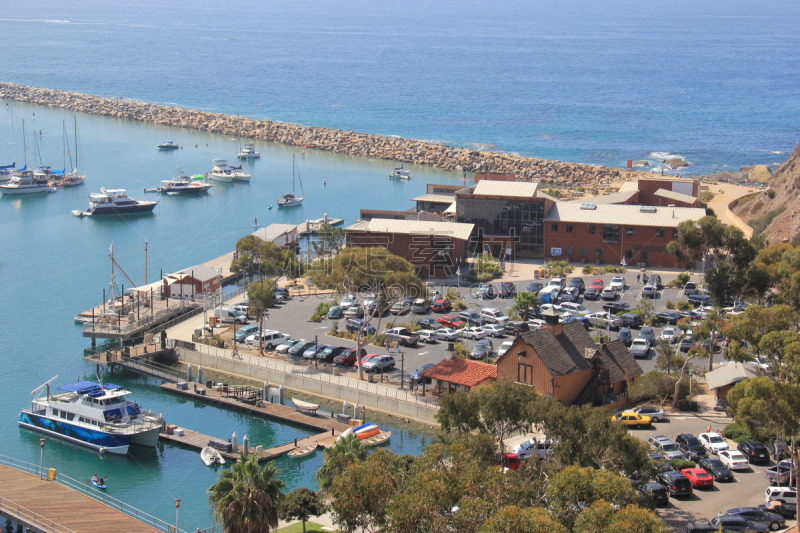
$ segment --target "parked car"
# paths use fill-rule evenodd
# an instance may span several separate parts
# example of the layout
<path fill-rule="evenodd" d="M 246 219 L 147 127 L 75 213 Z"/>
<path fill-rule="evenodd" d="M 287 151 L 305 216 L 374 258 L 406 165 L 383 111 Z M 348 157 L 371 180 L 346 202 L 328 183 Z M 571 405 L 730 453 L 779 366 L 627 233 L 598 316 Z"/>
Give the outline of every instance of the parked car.
<path fill-rule="evenodd" d="M 527 292 L 534 293 L 538 294 L 540 290 L 544 287 L 542 283 L 535 282 L 531 282 L 526 286 L 525 291 Z"/>
<path fill-rule="evenodd" d="M 687 295 L 697 294 L 698 292 L 697 284 L 694 282 L 687 282 L 685 285 L 683 290 L 685 295 L 689 296 Z"/>
<path fill-rule="evenodd" d="M 362 307 L 357 305 L 353 305 L 345 309 L 344 314 L 344 318 L 362 318 L 364 315 L 364 311 Z"/>
<path fill-rule="evenodd" d="M 681 473 L 685 475 L 689 479 L 692 484 L 693 488 L 702 488 L 713 487 L 714 485 L 712 476 L 704 470 L 700 468 L 686 468 L 681 470 Z"/>
<path fill-rule="evenodd" d="M 517 294 L 515 285 L 511 282 L 503 282 L 500 286 L 499 298 L 514 298 Z"/>
<path fill-rule="evenodd" d="M 706 306 L 711 304 L 711 297 L 707 295 L 697 294 L 689 295 L 687 299 L 690 304 L 695 307 Z"/>
<path fill-rule="evenodd" d="M 776 440 L 772 440 L 763 444 L 769 453 L 770 457 L 775 461 L 779 461 L 789 456 L 788 449 L 786 445 L 782 441 Z"/>
<path fill-rule="evenodd" d="M 609 302 L 602 305 L 602 309 L 611 313 L 614 314 L 621 312 L 624 312 L 630 308 L 630 304 L 623 302 Z"/>
<path fill-rule="evenodd" d="M 585 316 L 591 313 L 587 308 L 580 304 L 572 302 L 565 302 L 561 304 L 562 308 L 570 312 L 574 316 Z"/>
<path fill-rule="evenodd" d="M 422 330 L 416 332 L 419 337 L 419 340 L 426 343 L 433 343 L 439 341 L 437 333 L 431 330 Z"/>
<path fill-rule="evenodd" d="M 507 334 L 514 335 L 518 335 L 525 332 L 530 331 L 530 327 L 527 323 L 520 321 L 508 321 L 504 323 L 504 328 Z"/>
<path fill-rule="evenodd" d="M 244 342 L 246 338 L 257 333 L 260 327 L 256 325 L 247 325 L 238 329 L 233 337 L 235 342 L 242 343 Z"/>
<path fill-rule="evenodd" d="M 560 296 L 561 292 L 559 288 L 547 286 L 541 290 L 538 294 L 538 298 L 541 303 L 553 303 L 557 302 Z"/>
<path fill-rule="evenodd" d="M 621 328 L 617 335 L 617 340 L 622 340 L 626 347 L 630 347 L 633 341 L 633 338 L 629 329 L 625 328 Z"/>
<path fill-rule="evenodd" d="M 743 517 L 737 516 L 722 515 L 712 518 L 708 524 L 724 531 L 734 531 L 738 533 L 765 533 L 769 527 L 767 523 L 756 522 L 750 521 Z"/>
<path fill-rule="evenodd" d="M 717 454 L 721 451 L 728 450 L 729 446 L 723 437 L 717 433 L 712 432 L 708 433 L 702 433 L 699 435 L 699 439 L 702 445 L 712 454 Z"/>
<path fill-rule="evenodd" d="M 324 349 L 317 352 L 317 359 L 322 362 L 331 363 L 334 361 L 334 358 L 342 354 L 346 349 L 345 347 L 328 346 Z"/>
<path fill-rule="evenodd" d="M 602 279 L 594 279 L 591 283 L 589 287 L 589 288 L 594 289 L 598 291 L 602 291 L 604 288 L 604 283 Z"/>
<path fill-rule="evenodd" d="M 745 456 L 740 452 L 736 450 L 723 450 L 718 452 L 719 460 L 731 470 L 748 470 L 750 466 L 749 462 Z"/>
<path fill-rule="evenodd" d="M 609 327 L 610 329 L 617 330 L 624 326 L 624 321 L 618 317 L 614 316 L 607 312 L 598 312 L 587 315 L 586 317 L 590 322 L 593 325 L 600 328 L 604 328 Z"/>
<path fill-rule="evenodd" d="M 685 454 L 682 452 L 677 444 L 664 436 L 656 435 L 649 438 L 648 442 L 655 450 L 664 455 L 670 460 L 675 459 L 685 459 Z"/>
<path fill-rule="evenodd" d="M 748 459 L 751 464 L 760 463 L 770 463 L 770 454 L 766 447 L 761 442 L 753 441 L 746 441 L 748 442 L 739 443 L 737 449 Z"/>
<path fill-rule="evenodd" d="M 687 524 L 684 533 L 718 533 L 718 528 L 715 528 L 707 523 L 697 522 Z"/>
<path fill-rule="evenodd" d="M 787 466 L 782 466 L 778 465 L 765 470 L 764 475 L 771 485 L 788 485 L 790 478 L 792 469 Z"/>
<path fill-rule="evenodd" d="M 649 482 L 641 484 L 637 488 L 641 497 L 649 501 L 656 506 L 667 505 L 669 501 L 669 495 L 666 489 L 658 483 Z"/>
<path fill-rule="evenodd" d="M 715 481 L 731 481 L 734 479 L 732 471 L 725 466 L 722 462 L 717 459 L 707 458 L 709 459 L 701 459 L 698 463 L 698 465 L 710 474 L 711 474 Z"/>
<path fill-rule="evenodd" d="M 315 341 L 304 341 L 306 342 L 296 344 L 290 348 L 287 352 L 289 356 L 302 357 L 303 353 L 307 350 L 315 345 Z"/>
<path fill-rule="evenodd" d="M 732 516 L 739 516 L 754 522 L 760 522 L 768 524 L 770 530 L 776 531 L 785 526 L 785 518 L 779 514 L 770 512 L 767 512 L 755 507 L 743 507 L 739 508 L 730 509 L 724 514 Z"/>
<path fill-rule="evenodd" d="M 486 338 L 487 332 L 481 327 L 469 327 L 461 330 L 461 335 L 467 339 L 471 339 L 478 340 Z"/>
<path fill-rule="evenodd" d="M 282 344 L 291 337 L 274 330 L 265 330 L 260 333 L 261 344 L 265 350 L 270 350 Z M 258 347 L 258 342 L 259 336 L 257 334 L 249 336 L 245 339 L 245 343 L 251 346 Z"/>
<path fill-rule="evenodd" d="M 627 285 L 625 278 L 622 276 L 616 276 L 611 279 L 609 286 L 614 289 L 618 292 L 623 292 Z"/>
<path fill-rule="evenodd" d="M 386 338 L 392 341 L 397 341 L 402 346 L 415 346 L 419 340 L 419 336 L 411 332 L 406 327 L 396 327 L 385 330 Z"/>
<path fill-rule="evenodd" d="M 564 288 L 560 296 L 560 300 L 563 302 L 573 302 L 579 300 L 580 296 L 577 288 L 571 287 L 569 286 Z"/>
<path fill-rule="evenodd" d="M 652 327 L 642 327 L 638 335 L 638 338 L 644 338 L 649 342 L 651 346 L 655 343 L 655 333 Z"/>
<path fill-rule="evenodd" d="M 499 357 L 506 353 L 511 347 L 514 343 L 516 341 L 504 341 L 500 346 L 497 351 L 497 356 Z"/>
<path fill-rule="evenodd" d="M 636 314 L 624 313 L 618 317 L 623 320 L 627 328 L 639 329 L 642 325 L 642 321 L 640 316 Z"/>
<path fill-rule="evenodd" d="M 303 352 L 302 358 L 309 360 L 315 360 L 319 354 L 326 349 L 332 347 L 324 344 L 317 344 L 317 346 L 312 345 L 310 348 Z"/>
<path fill-rule="evenodd" d="M 758 509 L 765 512 L 777 514 L 783 517 L 792 519 L 796 517 L 796 504 L 782 503 L 778 505 L 773 504 L 772 508 L 771 506 L 765 504 L 761 504 L 757 506 Z"/>
<path fill-rule="evenodd" d="M 508 320 L 508 318 L 503 312 L 496 308 L 485 308 L 480 310 L 480 316 L 484 318 L 487 323 L 502 324 Z"/>
<path fill-rule="evenodd" d="M 791 504 L 796 504 L 797 493 L 796 488 L 787 486 L 769 486 L 765 492 L 765 502 L 768 504 L 773 501 Z"/>
<path fill-rule="evenodd" d="M 441 325 L 457 329 L 464 327 L 466 323 L 464 320 L 457 316 L 453 315 L 446 315 L 439 317 L 438 321 Z"/>
<path fill-rule="evenodd" d="M 541 459 L 545 458 L 551 451 L 554 445 L 553 441 L 541 438 L 532 438 L 517 445 L 512 448 L 512 452 L 522 459 L 532 458 L 534 455 Z"/>
<path fill-rule="evenodd" d="M 472 349 L 470 354 L 470 358 L 475 359 L 484 359 L 490 357 L 494 355 L 493 345 L 491 340 L 487 339 L 482 339 L 475 343 Z"/>
<path fill-rule="evenodd" d="M 560 321 L 565 324 L 572 322 L 578 322 L 587 330 L 589 330 L 591 325 L 590 321 L 584 316 L 573 316 L 565 318 Z"/>
<path fill-rule="evenodd" d="M 579 294 L 584 292 L 586 288 L 585 285 L 584 281 L 582 278 L 576 277 L 577 278 L 572 278 L 570 281 L 569 286 L 574 288 L 577 289 L 577 290 Z"/>
<path fill-rule="evenodd" d="M 348 319 L 345 324 L 346 330 L 350 333 L 357 333 L 361 328 L 364 323 L 363 319 Z M 371 335 L 376 332 L 376 328 L 372 324 L 367 324 L 364 328 L 364 333 L 367 335 Z"/>
<path fill-rule="evenodd" d="M 452 303 L 448 300 L 442 299 L 438 299 L 433 303 L 432 308 L 434 312 L 444 313 L 449 312 L 452 308 Z"/>
<path fill-rule="evenodd" d="M 503 325 L 499 324 L 488 324 L 481 327 L 487 334 L 487 336 L 496 337 L 501 337 L 505 336 L 505 329 Z"/>
<path fill-rule="evenodd" d="M 480 326 L 486 323 L 486 319 L 482 317 L 477 313 L 473 310 L 467 310 L 459 313 L 457 316 L 463 321 L 467 324 Z"/>
<path fill-rule="evenodd" d="M 433 367 L 437 363 L 431 363 L 423 366 L 418 369 L 410 375 L 410 381 L 417 383 L 423 383 L 430 384 L 432 381 L 432 379 L 428 377 L 424 377 L 420 374 L 429 368 Z"/>
<path fill-rule="evenodd" d="M 402 315 L 410 310 L 410 306 L 403 301 L 399 301 L 391 306 L 390 311 L 392 315 Z"/>
<path fill-rule="evenodd" d="M 688 458 L 693 461 L 697 461 L 708 458 L 708 453 L 699 440 L 693 434 L 680 434 L 676 437 L 675 441 Z"/>
<path fill-rule="evenodd" d="M 498 296 L 498 292 L 494 286 L 490 284 L 481 283 L 478 288 L 477 293 L 477 298 L 481 300 L 493 299 Z"/>
<path fill-rule="evenodd" d="M 440 328 L 436 330 L 437 337 L 441 340 L 454 341 L 459 338 L 459 331 L 451 328 Z"/>
<path fill-rule="evenodd" d="M 641 292 L 641 296 L 644 298 L 644 297 L 651 298 L 655 298 L 657 295 L 657 288 L 654 286 L 650 285 L 646 285 L 642 288 Z"/>
<path fill-rule="evenodd" d="M 414 301 L 411 308 L 411 312 L 418 314 L 426 314 L 430 312 L 432 308 L 430 301 L 421 298 Z"/>
<path fill-rule="evenodd" d="M 428 329 L 437 329 L 441 326 L 437 319 L 425 317 L 426 318 L 421 318 L 417 320 L 417 323 L 420 327 Z"/>
<path fill-rule="evenodd" d="M 680 334 L 678 329 L 674 327 L 668 327 L 664 329 L 658 339 L 668 342 L 670 344 L 676 343 Z"/>
<path fill-rule="evenodd" d="M 593 301 L 599 299 L 602 289 L 596 289 L 591 287 L 586 289 L 583 295 L 583 300 L 591 300 Z"/>
<path fill-rule="evenodd" d="M 600 295 L 601 299 L 605 301 L 615 301 L 617 298 L 617 291 L 613 288 L 609 286 L 603 289 Z"/>
<path fill-rule="evenodd" d="M 666 489 L 671 496 L 677 496 L 688 495 L 693 492 L 692 484 L 686 476 L 679 472 L 672 471 L 658 473 L 655 480 Z"/>
<path fill-rule="evenodd" d="M 658 319 L 664 323 L 671 325 L 676 325 L 681 316 L 679 313 L 667 311 L 668 312 L 662 312 L 655 315 Z"/>
<path fill-rule="evenodd" d="M 636 338 L 632 343 L 630 347 L 630 351 L 631 355 L 635 358 L 647 358 L 650 351 L 650 346 L 649 342 L 645 339 L 641 338 Z"/>
<path fill-rule="evenodd" d="M 214 316 L 220 321 L 224 323 L 233 323 L 246 324 L 248 321 L 247 315 L 234 310 L 229 308 L 221 307 L 214 310 Z"/>
<path fill-rule="evenodd" d="M 357 360 L 356 352 L 356 348 L 350 348 L 345 350 L 337 356 L 335 356 L 333 361 L 335 365 L 340 366 L 352 366 L 356 364 Z"/>
<path fill-rule="evenodd" d="M 688 352 L 695 343 L 693 339 L 693 333 L 691 330 L 687 330 L 684 335 L 679 341 L 678 346 L 679 351 L 684 352 Z"/>
<path fill-rule="evenodd" d="M 618 415 L 611 418 L 614 420 L 620 422 L 626 426 L 635 427 L 645 427 L 653 425 L 650 417 L 632 412 L 628 411 L 625 411 Z"/>
<path fill-rule="evenodd" d="M 301 344 L 307 342 L 303 339 L 288 339 L 282 344 L 277 347 L 275 351 L 280 354 L 287 354 L 290 348 L 296 345 Z"/>
<path fill-rule="evenodd" d="M 365 372 L 383 372 L 390 371 L 395 367 L 396 361 L 391 355 L 376 355 L 366 362 L 362 364 Z"/>
<path fill-rule="evenodd" d="M 636 413 L 649 416 L 654 423 L 667 418 L 667 416 L 663 409 L 651 406 L 641 406 L 630 410 Z"/>

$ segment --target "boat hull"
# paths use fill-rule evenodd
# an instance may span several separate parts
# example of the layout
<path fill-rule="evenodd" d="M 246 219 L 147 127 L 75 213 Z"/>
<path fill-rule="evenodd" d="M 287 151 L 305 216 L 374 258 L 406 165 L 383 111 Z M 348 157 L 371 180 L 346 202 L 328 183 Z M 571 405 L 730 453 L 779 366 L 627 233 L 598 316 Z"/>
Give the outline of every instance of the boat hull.
<path fill-rule="evenodd" d="M 57 420 L 26 412 L 21 412 L 18 424 L 23 427 L 44 433 L 100 451 L 102 449 L 106 452 L 117 455 L 126 455 L 131 441 L 131 435 L 114 435 L 74 425 L 62 420 Z"/>
<path fill-rule="evenodd" d="M 124 208 L 116 207 L 105 207 L 92 209 L 84 214 L 90 216 L 124 215 L 127 214 L 139 214 L 152 212 L 158 202 L 144 202 L 133 206 L 125 206 Z"/>
<path fill-rule="evenodd" d="M 131 436 L 130 443 L 132 445 L 155 448 L 157 446 L 160 429 L 159 427 L 154 427 L 153 429 L 137 433 Z"/>
<path fill-rule="evenodd" d="M 209 174 L 209 179 L 219 182 L 226 183 L 230 183 L 234 180 L 233 176 L 222 176 L 213 174 Z"/>
<path fill-rule="evenodd" d="M 4 195 L 18 195 L 29 194 L 46 193 L 55 192 L 56 188 L 51 186 L 41 187 L 10 187 L 0 186 L 0 191 Z"/>
<path fill-rule="evenodd" d="M 172 187 L 164 187 L 160 188 L 160 192 L 167 194 L 190 195 L 198 195 L 207 192 L 211 187 L 209 184 L 208 186 L 190 187 L 180 187 L 176 188 Z"/>

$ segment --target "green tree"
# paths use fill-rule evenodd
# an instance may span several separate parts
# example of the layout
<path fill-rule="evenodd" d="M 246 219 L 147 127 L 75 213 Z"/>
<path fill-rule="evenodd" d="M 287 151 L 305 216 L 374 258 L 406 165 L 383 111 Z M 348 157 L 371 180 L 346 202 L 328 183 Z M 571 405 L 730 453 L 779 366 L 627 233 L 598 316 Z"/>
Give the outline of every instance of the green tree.
<path fill-rule="evenodd" d="M 321 489 L 327 491 L 331 488 L 336 477 L 342 473 L 349 466 L 366 458 L 368 452 L 366 448 L 355 435 L 350 434 L 343 439 L 338 439 L 331 448 L 326 449 L 323 453 L 324 462 L 322 467 L 317 471 L 316 478 Z"/>
<path fill-rule="evenodd" d="M 657 371 L 652 371 L 638 377 L 633 386 L 629 392 L 629 398 L 634 401 L 640 401 L 653 399 L 659 402 L 662 408 L 674 393 L 675 385 L 677 378 L 663 372 Z"/>
<path fill-rule="evenodd" d="M 657 355 L 656 366 L 659 370 L 666 372 L 668 375 L 672 370 L 681 369 L 686 359 L 677 351 L 677 345 L 671 344 L 669 340 L 663 339 L 659 339 L 656 343 L 656 351 Z"/>
<path fill-rule="evenodd" d="M 343 228 L 334 227 L 327 223 L 323 223 L 319 228 L 317 235 L 317 240 L 311 243 L 313 249 L 317 257 L 325 257 L 329 255 L 335 255 L 339 253 L 345 248 L 346 240 L 346 234 Z"/>
<path fill-rule="evenodd" d="M 642 324 L 649 325 L 651 322 L 654 312 L 654 304 L 650 298 L 642 298 L 640 302 L 637 306 L 638 314 L 642 321 Z"/>
<path fill-rule="evenodd" d="M 524 291 L 517 294 L 514 299 L 514 303 L 510 311 L 515 312 L 521 316 L 523 321 L 527 322 L 530 310 L 530 309 L 539 305 L 539 300 L 537 295 L 531 292 Z"/>
<path fill-rule="evenodd" d="M 274 282 L 268 279 L 262 279 L 261 281 L 252 283 L 247 289 L 247 293 L 250 305 L 258 318 L 259 324 L 259 340 L 260 338 L 260 332 L 263 331 L 263 324 L 265 311 L 274 305 Z M 263 344 L 259 341 L 259 352 L 263 357 Z"/>
<path fill-rule="evenodd" d="M 208 500 L 211 507 L 214 521 L 222 525 L 224 531 L 231 533 L 268 533 L 271 527 L 277 528 L 280 507 L 283 501 L 284 482 L 278 478 L 279 472 L 273 463 L 269 463 L 262 469 L 255 454 L 246 455 L 242 454 L 238 462 L 229 470 L 222 470 L 217 481 L 208 490 Z"/>
<path fill-rule="evenodd" d="M 286 520 L 302 520 L 303 532 L 306 533 L 306 521 L 313 516 L 318 516 L 324 513 L 326 507 L 323 499 L 320 494 L 304 487 L 300 487 L 289 493 L 286 497 L 281 508 L 280 518 Z"/>
<path fill-rule="evenodd" d="M 567 529 L 551 516 L 549 512 L 541 508 L 529 508 L 521 509 L 515 506 L 508 506 L 489 517 L 480 529 L 480 533 L 517 533 L 521 532 L 532 533 L 568 533 Z"/>
<path fill-rule="evenodd" d="M 604 501 L 597 501 L 580 515 L 576 522 L 573 533 L 668 533 L 669 531 L 662 519 L 652 511 L 635 505 L 629 505 L 617 511 L 611 505 Z"/>
<path fill-rule="evenodd" d="M 290 250 L 284 250 L 271 242 L 267 242 L 253 235 L 248 235 L 238 240 L 231 266 L 232 272 L 244 272 L 251 275 L 257 275 L 262 282 L 266 278 L 285 276 L 294 278 L 302 275 L 305 269 L 303 264 L 297 261 L 294 252 Z"/>

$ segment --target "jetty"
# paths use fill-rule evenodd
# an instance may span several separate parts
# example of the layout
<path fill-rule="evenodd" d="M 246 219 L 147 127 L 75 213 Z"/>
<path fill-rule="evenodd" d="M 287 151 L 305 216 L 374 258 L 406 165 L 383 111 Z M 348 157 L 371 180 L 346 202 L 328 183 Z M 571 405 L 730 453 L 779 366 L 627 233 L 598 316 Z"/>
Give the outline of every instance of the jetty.
<path fill-rule="evenodd" d="M 111 526 L 115 533 L 139 533 L 175 531 L 175 526 L 148 514 L 130 505 L 93 488 L 86 480 L 81 481 L 73 479 L 53 469 L 40 470 L 39 466 L 5 456 L 0 456 L 0 515 L 34 532 L 79 533 L 105 531 Z"/>

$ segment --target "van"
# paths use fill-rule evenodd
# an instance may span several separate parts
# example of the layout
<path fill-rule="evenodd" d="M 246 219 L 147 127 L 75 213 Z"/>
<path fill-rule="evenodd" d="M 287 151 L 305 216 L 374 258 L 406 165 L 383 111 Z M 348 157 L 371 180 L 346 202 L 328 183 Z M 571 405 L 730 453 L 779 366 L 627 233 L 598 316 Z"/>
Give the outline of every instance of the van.
<path fill-rule="evenodd" d="M 214 315 L 218 320 L 222 322 L 246 324 L 248 320 L 246 315 L 244 315 L 230 308 L 224 307 L 222 308 L 217 308 L 214 313 Z"/>
<path fill-rule="evenodd" d="M 769 486 L 765 492 L 765 501 L 767 505 L 774 501 L 779 501 L 783 503 L 796 504 L 796 496 L 797 492 L 795 488 L 783 486 Z"/>
<path fill-rule="evenodd" d="M 239 343 L 243 343 L 247 337 L 256 334 L 259 329 L 257 325 L 248 325 L 242 327 L 238 329 L 234 336 L 235 341 Z"/>
<path fill-rule="evenodd" d="M 684 294 L 688 296 L 689 295 L 699 293 L 696 282 L 687 282 L 684 287 Z"/>
<path fill-rule="evenodd" d="M 263 347 L 267 350 L 271 350 L 284 342 L 291 337 L 274 330 L 263 330 L 260 336 Z M 250 346 L 258 347 L 258 340 L 259 336 L 257 333 L 246 338 L 245 341 Z"/>

